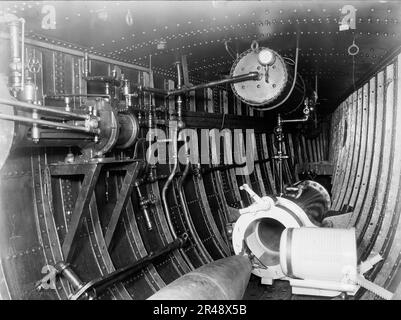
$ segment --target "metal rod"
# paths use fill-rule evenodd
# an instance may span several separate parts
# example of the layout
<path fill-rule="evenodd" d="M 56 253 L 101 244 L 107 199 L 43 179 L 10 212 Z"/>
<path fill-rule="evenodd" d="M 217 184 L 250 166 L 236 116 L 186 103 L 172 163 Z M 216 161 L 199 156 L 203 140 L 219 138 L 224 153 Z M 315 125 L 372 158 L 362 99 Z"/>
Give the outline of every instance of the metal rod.
<path fill-rule="evenodd" d="M 184 93 L 190 91 L 207 88 L 224 84 L 242 82 L 250 80 L 256 80 L 260 77 L 258 72 L 252 72 L 245 74 L 232 77 L 231 77 L 227 79 L 219 80 L 207 83 L 194 86 L 188 88 L 184 88 L 175 90 L 168 91 L 168 95 L 176 95 Z"/>
<path fill-rule="evenodd" d="M 38 119 L 29 118 L 20 116 L 11 115 L 7 115 L 0 113 L 0 119 L 7 120 L 23 122 L 27 123 L 36 124 L 49 127 L 53 127 L 59 129 L 67 129 L 69 130 L 82 132 L 89 133 L 98 134 L 98 129 L 94 129 L 78 126 L 68 125 L 68 124 L 49 121 Z"/>
<path fill-rule="evenodd" d="M 304 122 L 308 121 L 309 117 L 309 114 L 305 114 L 304 118 L 298 119 L 282 119 L 280 114 L 278 114 L 277 119 L 277 127 L 280 131 L 276 133 L 276 137 L 278 144 L 278 154 L 273 157 L 277 161 L 279 178 L 279 195 L 282 196 L 283 194 L 284 187 L 283 176 L 283 160 L 289 157 L 285 155 L 283 155 L 283 135 L 282 124 L 287 123 L 295 123 Z"/>
<path fill-rule="evenodd" d="M 17 59 L 19 62 L 20 56 L 19 44 L 18 37 L 18 21 L 16 20 L 9 24 L 10 28 L 10 42 L 11 52 L 12 62 L 15 62 Z"/>
<path fill-rule="evenodd" d="M 21 89 L 22 85 L 21 84 L 22 79 L 21 68 L 21 62 L 19 46 L 18 35 L 18 31 L 19 19 L 13 15 L 9 15 L 8 18 L 9 26 L 10 44 L 11 60 L 9 65 L 10 71 L 10 82 L 14 96 L 17 96 L 17 92 Z"/>
<path fill-rule="evenodd" d="M 55 267 L 59 274 L 68 280 L 68 282 L 73 286 L 74 290 L 78 290 L 82 288 L 84 284 L 74 271 L 70 266 L 69 264 L 62 261 L 61 261 L 57 263 Z"/>
<path fill-rule="evenodd" d="M 145 92 L 148 92 L 160 95 L 167 96 L 168 96 L 168 91 L 162 89 L 147 87 L 138 86 L 138 89 Z"/>
<path fill-rule="evenodd" d="M 86 115 L 74 113 L 61 110 L 58 110 L 53 107 L 48 107 L 27 103 L 18 101 L 14 101 L 6 99 L 0 98 L 0 104 L 10 105 L 12 106 L 39 111 L 42 111 L 55 114 L 61 116 L 67 116 L 71 118 L 75 118 L 85 120 L 89 117 Z"/>
<path fill-rule="evenodd" d="M 176 98 L 177 110 L 178 128 L 183 130 L 184 126 L 183 117 L 182 118 L 183 112 L 182 114 L 183 106 L 183 101 L 182 94 L 178 94 Z M 183 79 L 182 74 L 182 65 L 180 61 L 179 60 L 176 64 L 177 70 L 177 90 L 183 89 L 182 88 L 182 83 Z"/>
<path fill-rule="evenodd" d="M 55 95 L 45 95 L 45 98 L 54 98 L 54 99 L 62 97 L 93 97 L 106 98 L 110 98 L 110 95 L 102 94 L 60 94 L 62 93 Z"/>
<path fill-rule="evenodd" d="M 223 165 L 211 167 L 206 168 L 201 170 L 202 174 L 207 174 L 216 171 L 223 171 L 235 168 L 243 167 L 246 166 L 246 162 L 239 164 Z M 259 163 L 261 162 L 268 161 L 271 159 L 264 159 L 262 160 L 256 160 L 255 163 Z"/>
<path fill-rule="evenodd" d="M 89 75 L 89 60 L 88 53 L 86 52 L 84 52 L 83 67 L 83 69 L 84 77 L 88 77 Z"/>
<path fill-rule="evenodd" d="M 233 77 L 226 79 L 214 81 L 204 84 L 194 86 L 187 88 L 177 88 L 176 90 L 172 90 L 168 91 L 161 89 L 148 87 L 138 86 L 139 90 L 156 94 L 166 96 L 176 95 L 195 90 L 211 87 L 224 84 L 241 82 L 250 80 L 254 80 L 258 79 L 259 75 L 257 72 L 250 72 L 250 73 Z M 180 73 L 178 73 L 177 82 L 181 82 L 182 80 Z"/>
<path fill-rule="evenodd" d="M 153 225 L 148 208 L 150 202 L 151 202 L 149 198 L 147 199 L 146 199 L 141 190 L 139 181 L 138 180 L 135 184 L 135 186 L 139 199 L 139 204 L 142 211 L 143 215 L 145 219 L 145 223 L 148 230 L 149 231 L 153 230 Z"/>
<path fill-rule="evenodd" d="M 309 120 L 309 115 L 305 115 L 303 118 L 297 119 L 287 119 L 285 120 L 281 119 L 281 123 L 292 123 L 305 122 Z"/>
<path fill-rule="evenodd" d="M 106 82 L 113 83 L 114 86 L 120 86 L 121 84 L 120 80 L 117 79 L 111 76 L 86 76 L 88 77 L 83 77 L 84 80 L 89 81 L 101 81 Z"/>
<path fill-rule="evenodd" d="M 106 290 L 111 286 L 118 282 L 120 282 L 138 272 L 158 258 L 169 253 L 174 250 L 181 248 L 185 243 L 187 239 L 186 234 L 182 238 L 178 238 L 173 241 L 158 251 L 152 252 L 147 256 L 138 260 L 132 264 L 117 270 L 111 273 L 93 280 L 87 283 L 79 290 L 72 295 L 69 300 L 77 300 L 83 296 L 86 293 L 92 292 L 97 297 L 99 296 Z"/>
<path fill-rule="evenodd" d="M 283 187 L 284 189 L 283 180 L 283 160 L 281 156 L 282 156 L 282 141 L 280 140 L 278 144 L 279 152 L 278 150 L 279 157 L 278 162 L 279 180 L 279 192 L 280 198 L 283 194 Z"/>

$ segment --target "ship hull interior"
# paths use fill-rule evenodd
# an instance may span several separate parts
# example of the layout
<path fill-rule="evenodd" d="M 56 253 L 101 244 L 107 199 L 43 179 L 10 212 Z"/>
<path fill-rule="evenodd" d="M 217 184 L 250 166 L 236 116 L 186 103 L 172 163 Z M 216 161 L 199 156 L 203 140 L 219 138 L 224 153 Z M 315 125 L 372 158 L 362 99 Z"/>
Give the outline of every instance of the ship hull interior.
<path fill-rule="evenodd" d="M 401 299 L 401 118 L 401 2 L 386 1 L 0 1 L 0 299 L 11 300 L 103 299 L 107 300 L 182 299 L 257 299 L 261 300 L 328 299 L 370 300 L 381 299 Z"/>

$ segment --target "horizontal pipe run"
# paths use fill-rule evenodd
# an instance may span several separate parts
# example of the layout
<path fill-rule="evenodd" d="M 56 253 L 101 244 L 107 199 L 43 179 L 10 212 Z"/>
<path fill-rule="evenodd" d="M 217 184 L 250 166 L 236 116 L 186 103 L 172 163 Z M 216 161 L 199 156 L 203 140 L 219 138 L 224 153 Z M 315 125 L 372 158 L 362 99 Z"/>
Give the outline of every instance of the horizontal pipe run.
<path fill-rule="evenodd" d="M 49 127 L 53 127 L 59 129 L 64 129 L 88 133 L 99 134 L 98 129 L 94 129 L 78 126 L 68 125 L 68 124 L 49 121 L 38 119 L 29 118 L 25 117 L 12 115 L 8 115 L 0 113 L 0 119 L 7 120 L 22 122 L 26 123 L 37 124 L 43 126 Z"/>
<path fill-rule="evenodd" d="M 140 87 L 142 86 L 138 87 L 141 91 L 152 93 L 159 95 L 168 96 L 168 91 L 162 89 L 147 87 Z"/>
<path fill-rule="evenodd" d="M 309 120 L 309 115 L 305 115 L 303 118 L 299 119 L 285 119 L 287 120 L 280 119 L 281 123 L 292 123 L 305 122 Z"/>
<path fill-rule="evenodd" d="M 67 97 L 91 97 L 102 98 L 106 98 L 110 99 L 110 95 L 104 94 L 64 94 L 58 93 L 60 94 L 52 95 L 44 95 L 44 98 L 55 99 Z"/>
<path fill-rule="evenodd" d="M 88 116 L 86 115 L 74 113 L 56 109 L 53 107 L 48 107 L 27 103 L 18 101 L 14 101 L 6 99 L 0 98 L 0 104 L 3 104 L 17 107 L 22 108 L 28 109 L 50 113 L 60 116 L 65 116 L 70 118 L 74 118 L 78 119 L 87 120 Z"/>
<path fill-rule="evenodd" d="M 235 164 L 223 165 L 211 167 L 204 168 L 201 170 L 202 174 L 207 174 L 216 171 L 223 171 L 227 170 L 246 166 L 246 162 L 245 162 L 241 164 Z"/>
<path fill-rule="evenodd" d="M 147 87 L 138 86 L 138 89 L 141 91 L 147 92 L 159 95 L 166 96 L 177 95 L 196 90 L 201 89 L 212 87 L 224 84 L 241 82 L 251 80 L 256 80 L 259 78 L 259 74 L 256 72 L 251 72 L 246 74 L 233 77 L 226 79 L 214 81 L 207 83 L 194 86 L 191 87 L 168 91 L 162 89 Z M 107 77 L 96 77 L 96 80 L 100 80 L 104 78 L 109 78 Z M 90 78 L 92 77 L 87 77 Z"/>
<path fill-rule="evenodd" d="M 98 81 L 107 82 L 113 85 L 113 86 L 120 87 L 121 85 L 121 81 L 113 77 L 109 76 L 86 76 L 82 78 L 87 81 Z"/>
<path fill-rule="evenodd" d="M 207 83 L 194 86 L 188 88 L 184 88 L 176 90 L 169 91 L 167 95 L 177 95 L 191 91 L 212 87 L 220 85 L 227 84 L 242 82 L 250 80 L 256 80 L 260 77 L 258 72 L 252 72 L 245 74 L 232 77 L 231 77 L 227 79 L 219 80 Z"/>

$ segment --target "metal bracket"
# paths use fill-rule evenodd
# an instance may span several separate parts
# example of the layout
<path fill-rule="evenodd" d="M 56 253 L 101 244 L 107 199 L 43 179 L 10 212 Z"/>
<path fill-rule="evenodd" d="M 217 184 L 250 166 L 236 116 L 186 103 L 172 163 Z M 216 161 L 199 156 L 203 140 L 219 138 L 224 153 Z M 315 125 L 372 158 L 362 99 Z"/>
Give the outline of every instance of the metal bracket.
<path fill-rule="evenodd" d="M 84 178 L 81 187 L 71 218 L 70 223 L 68 226 L 68 231 L 64 239 L 62 246 L 63 255 L 65 261 L 69 261 L 74 253 L 77 233 L 82 224 L 83 219 L 88 211 L 88 206 L 101 170 L 102 163 L 96 162 L 95 163 L 77 164 L 53 164 L 49 166 L 51 176 L 61 176 L 84 175 Z"/>
<path fill-rule="evenodd" d="M 56 281 L 56 277 L 58 273 L 57 269 L 51 265 L 46 265 L 42 267 L 41 273 L 43 274 L 47 273 L 42 279 L 37 282 L 36 281 L 35 287 L 37 290 L 46 289 L 44 290 L 51 289 L 56 290 L 56 284 L 55 286 Z"/>
<path fill-rule="evenodd" d="M 63 255 L 65 261 L 70 261 L 74 253 L 77 234 L 88 211 L 89 205 L 102 167 L 105 165 L 119 166 L 109 170 L 128 170 L 115 208 L 112 215 L 106 236 L 108 241 L 107 244 L 109 245 L 121 212 L 125 206 L 132 187 L 132 181 L 136 178 L 141 161 L 134 160 L 124 161 L 117 161 L 113 159 L 96 159 L 98 160 L 85 163 L 74 163 L 70 164 L 64 163 L 49 164 L 50 176 L 69 176 L 84 175 L 79 194 L 76 201 L 68 227 L 68 231 L 64 239 L 62 246 Z"/>
<path fill-rule="evenodd" d="M 105 241 L 108 248 L 109 248 L 118 222 L 120 218 L 122 212 L 125 208 L 128 200 L 129 201 L 133 186 L 139 172 L 142 167 L 142 163 L 138 162 L 135 162 L 128 165 L 126 169 L 126 174 L 123 181 L 117 200 L 110 219 L 108 225 L 107 230 L 105 234 Z"/>

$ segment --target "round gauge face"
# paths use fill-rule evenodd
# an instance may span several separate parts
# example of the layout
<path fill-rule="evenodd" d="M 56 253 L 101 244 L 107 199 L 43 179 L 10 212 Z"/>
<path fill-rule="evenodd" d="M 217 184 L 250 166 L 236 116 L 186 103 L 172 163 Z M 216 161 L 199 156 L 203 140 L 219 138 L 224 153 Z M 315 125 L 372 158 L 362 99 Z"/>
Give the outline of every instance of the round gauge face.
<path fill-rule="evenodd" d="M 267 65 L 271 65 L 274 63 L 275 57 L 273 52 L 268 49 L 262 49 L 258 54 L 258 59 L 259 63 L 265 66 Z"/>
<path fill-rule="evenodd" d="M 234 93 L 239 99 L 248 104 L 254 106 L 262 106 L 267 107 L 266 105 L 276 100 L 286 87 L 288 77 L 287 72 L 287 68 L 283 59 L 277 53 L 270 49 L 266 48 L 261 48 L 260 52 L 256 52 L 251 49 L 240 55 L 233 65 L 231 71 L 231 75 L 234 76 L 242 75 L 251 72 L 257 72 L 261 77 L 257 80 L 252 80 L 231 84 Z M 272 61 L 270 65 L 265 65 L 261 64 L 260 59 L 264 62 Z M 269 59 L 268 55 L 272 56 L 274 59 Z M 259 53 L 263 53 L 261 59 Z"/>

